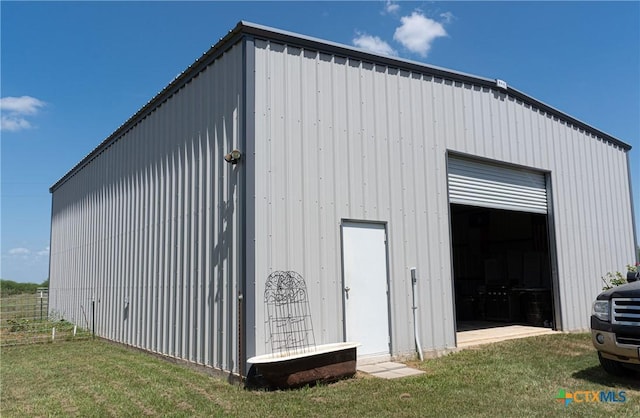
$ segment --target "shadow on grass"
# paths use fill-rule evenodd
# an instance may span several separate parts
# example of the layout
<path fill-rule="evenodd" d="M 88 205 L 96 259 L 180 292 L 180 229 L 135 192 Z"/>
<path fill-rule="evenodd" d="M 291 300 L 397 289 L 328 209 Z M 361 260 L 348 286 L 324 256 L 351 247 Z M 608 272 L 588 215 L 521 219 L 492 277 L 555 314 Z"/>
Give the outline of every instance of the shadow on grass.
<path fill-rule="evenodd" d="M 640 372 L 636 372 L 630 371 L 629 376 L 621 377 L 611 375 L 607 373 L 599 366 L 595 366 L 586 369 L 580 370 L 572 374 L 574 378 L 583 380 L 609 387 L 621 389 L 629 389 L 640 390 Z"/>

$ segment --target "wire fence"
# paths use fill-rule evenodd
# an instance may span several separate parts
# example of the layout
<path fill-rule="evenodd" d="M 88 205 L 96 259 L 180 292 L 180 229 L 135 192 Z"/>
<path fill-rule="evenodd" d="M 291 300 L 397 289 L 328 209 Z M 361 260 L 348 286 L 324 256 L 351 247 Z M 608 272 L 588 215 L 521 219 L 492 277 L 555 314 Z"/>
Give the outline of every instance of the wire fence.
<path fill-rule="evenodd" d="M 53 342 L 62 340 L 85 339 L 93 336 L 90 331 L 76 326 L 62 319 L 54 312 L 49 312 L 48 299 L 48 288 L 40 288 L 34 293 L 25 293 L 13 295 L 1 295 L 0 300 L 0 346 L 6 346 Z"/>

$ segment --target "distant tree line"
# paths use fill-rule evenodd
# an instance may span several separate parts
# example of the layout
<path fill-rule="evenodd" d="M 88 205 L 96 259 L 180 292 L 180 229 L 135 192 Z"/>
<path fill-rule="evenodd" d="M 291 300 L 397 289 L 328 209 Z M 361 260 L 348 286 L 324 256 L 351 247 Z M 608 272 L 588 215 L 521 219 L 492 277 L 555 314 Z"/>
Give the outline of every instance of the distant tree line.
<path fill-rule="evenodd" d="M 35 293 L 39 287 L 48 287 L 49 283 L 48 279 L 41 284 L 31 283 L 21 283 L 9 280 L 0 279 L 0 295 L 7 296 L 25 293 Z"/>

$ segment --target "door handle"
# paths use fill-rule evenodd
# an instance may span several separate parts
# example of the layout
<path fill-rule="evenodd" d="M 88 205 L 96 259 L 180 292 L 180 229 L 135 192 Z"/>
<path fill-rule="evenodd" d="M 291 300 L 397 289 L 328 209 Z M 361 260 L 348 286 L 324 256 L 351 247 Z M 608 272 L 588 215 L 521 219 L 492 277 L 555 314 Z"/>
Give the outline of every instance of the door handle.
<path fill-rule="evenodd" d="M 346 296 L 347 300 L 349 297 L 349 295 L 350 287 L 346 286 L 344 289 Z"/>

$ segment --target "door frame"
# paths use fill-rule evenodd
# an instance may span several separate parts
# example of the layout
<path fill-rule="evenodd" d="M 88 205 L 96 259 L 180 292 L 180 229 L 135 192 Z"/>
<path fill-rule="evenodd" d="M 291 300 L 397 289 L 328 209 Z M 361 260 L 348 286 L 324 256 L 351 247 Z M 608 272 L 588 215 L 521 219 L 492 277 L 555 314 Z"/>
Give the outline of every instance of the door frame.
<path fill-rule="evenodd" d="M 345 287 L 345 271 L 344 248 L 344 230 L 345 224 L 357 224 L 382 226 L 385 234 L 385 239 L 384 243 L 385 247 L 386 281 L 386 299 L 388 339 L 388 354 L 389 358 L 393 352 L 393 340 L 392 336 L 393 332 L 392 321 L 391 298 L 390 264 L 389 249 L 390 234 L 389 233 L 388 222 L 384 221 L 367 220 L 347 218 L 342 218 L 340 222 L 340 249 L 341 269 L 340 292 L 342 299 L 342 307 L 343 313 L 342 317 L 343 333 L 343 340 L 347 342 L 347 313 Z"/>
<path fill-rule="evenodd" d="M 444 156 L 445 160 L 446 176 L 445 175 L 446 187 L 447 218 L 449 237 L 449 257 L 451 276 L 450 275 L 451 284 L 452 306 L 453 310 L 454 342 L 456 347 L 458 346 L 457 335 L 457 324 L 455 296 L 455 275 L 453 259 L 453 230 L 451 208 L 452 203 L 450 198 L 449 187 L 449 158 L 453 157 L 466 158 L 472 159 L 481 163 L 484 162 L 502 165 L 507 167 L 522 168 L 533 171 L 537 171 L 544 175 L 546 191 L 546 200 L 547 206 L 546 219 L 548 250 L 548 258 L 551 275 L 550 279 L 551 283 L 552 313 L 552 329 L 558 331 L 563 329 L 562 314 L 562 305 L 560 295 L 560 285 L 558 261 L 556 229 L 555 228 L 555 213 L 553 201 L 553 191 L 552 187 L 553 173 L 549 170 L 515 164 L 471 154 L 454 151 L 447 149 Z"/>

